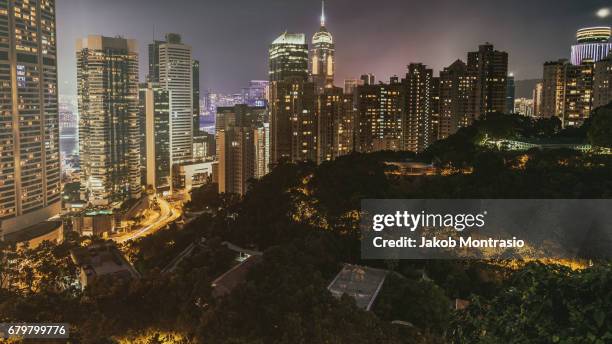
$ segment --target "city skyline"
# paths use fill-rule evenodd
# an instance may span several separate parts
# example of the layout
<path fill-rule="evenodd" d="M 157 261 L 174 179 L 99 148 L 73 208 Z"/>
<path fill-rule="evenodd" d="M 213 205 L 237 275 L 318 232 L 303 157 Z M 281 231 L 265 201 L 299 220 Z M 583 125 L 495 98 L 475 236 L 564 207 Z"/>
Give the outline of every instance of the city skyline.
<path fill-rule="evenodd" d="M 487 41 L 510 53 L 510 70 L 519 80 L 541 78 L 541 63 L 570 55 L 570 45 L 575 42 L 575 32 L 579 27 L 609 24 L 609 18 L 596 15 L 606 5 L 605 1 L 542 1 L 530 5 L 529 11 L 513 2 L 497 3 L 478 1 L 466 5 L 444 0 L 436 0 L 416 5 L 395 0 L 387 0 L 383 6 L 365 1 L 333 0 L 326 3 L 326 25 L 333 33 L 338 46 L 336 84 L 340 85 L 345 79 L 371 72 L 383 80 L 392 75 L 401 75 L 410 62 L 423 62 L 436 72 L 449 65 L 464 53 L 466 47 L 475 47 Z M 256 3 L 242 2 L 231 5 L 183 0 L 168 4 L 158 1 L 137 1 L 117 5 L 115 1 L 95 2 L 87 0 L 59 0 L 58 5 L 58 35 L 60 95 L 76 95 L 76 73 L 72 53 L 76 38 L 90 34 L 119 35 L 139 42 L 141 81 L 145 78 L 147 44 L 169 32 L 179 32 L 194 49 L 194 58 L 201 61 L 201 88 L 224 92 L 236 92 L 250 79 L 267 79 L 267 44 L 284 31 L 303 32 L 310 37 L 319 27 L 320 1 L 316 0 L 292 3 L 267 0 Z M 461 20 L 469 16 L 470 21 Z"/>

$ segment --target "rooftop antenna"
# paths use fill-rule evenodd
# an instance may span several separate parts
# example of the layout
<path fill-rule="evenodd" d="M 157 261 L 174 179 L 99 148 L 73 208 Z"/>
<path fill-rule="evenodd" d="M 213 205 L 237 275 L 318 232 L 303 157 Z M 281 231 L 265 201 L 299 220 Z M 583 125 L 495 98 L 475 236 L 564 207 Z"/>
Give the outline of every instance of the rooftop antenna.
<path fill-rule="evenodd" d="M 324 27 L 325 25 L 325 19 L 326 21 L 325 14 L 325 0 L 322 0 L 322 6 L 321 23 L 321 27 Z"/>

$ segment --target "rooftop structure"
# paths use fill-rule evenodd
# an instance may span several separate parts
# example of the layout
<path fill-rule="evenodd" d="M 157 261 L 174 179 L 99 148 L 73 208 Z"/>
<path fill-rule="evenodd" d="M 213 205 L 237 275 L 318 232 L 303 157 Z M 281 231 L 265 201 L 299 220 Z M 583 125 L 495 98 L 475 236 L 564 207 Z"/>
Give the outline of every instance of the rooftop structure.
<path fill-rule="evenodd" d="M 80 247 L 71 251 L 71 256 L 73 261 L 79 268 L 79 278 L 82 288 L 84 288 L 91 284 L 96 278 L 104 276 L 110 276 L 123 279 L 131 279 L 141 277 L 135 269 L 124 257 L 114 244 L 97 244 L 86 248 Z"/>
<path fill-rule="evenodd" d="M 5 242 L 11 244 L 17 244 L 18 247 L 26 246 L 33 249 L 37 247 L 41 244 L 46 241 L 57 243 L 61 242 L 63 239 L 63 225 L 61 221 L 49 221 L 45 222 L 42 222 L 24 229 L 20 231 L 7 234 L 0 238 Z"/>
<path fill-rule="evenodd" d="M 306 41 L 305 34 L 301 33 L 292 33 L 284 32 L 284 33 L 274 40 L 272 44 L 289 44 L 302 45 L 306 44 Z"/>
<path fill-rule="evenodd" d="M 212 293 L 213 297 L 217 298 L 225 296 L 231 293 L 236 287 L 245 282 L 248 273 L 257 263 L 261 261 L 262 257 L 258 255 L 253 255 L 228 271 L 213 281 L 211 285 L 213 289 Z"/>
<path fill-rule="evenodd" d="M 607 42 L 612 35 L 612 27 L 590 27 L 588 28 L 583 28 L 578 30 L 576 36 L 578 43 L 588 43 Z"/>
<path fill-rule="evenodd" d="M 338 274 L 327 288 L 333 295 L 338 298 L 345 294 L 354 298 L 358 307 L 367 311 L 371 309 L 383 285 L 387 275 L 387 271 L 368 267 L 346 264 L 342 270 Z"/>
<path fill-rule="evenodd" d="M 612 35 L 612 27 L 592 27 L 579 29 L 576 34 L 577 44 L 574 44 L 571 48 L 571 60 L 572 64 L 577 66 L 582 64 L 585 61 L 597 62 L 607 57 L 612 50 L 612 42 L 610 42 L 610 38 Z"/>

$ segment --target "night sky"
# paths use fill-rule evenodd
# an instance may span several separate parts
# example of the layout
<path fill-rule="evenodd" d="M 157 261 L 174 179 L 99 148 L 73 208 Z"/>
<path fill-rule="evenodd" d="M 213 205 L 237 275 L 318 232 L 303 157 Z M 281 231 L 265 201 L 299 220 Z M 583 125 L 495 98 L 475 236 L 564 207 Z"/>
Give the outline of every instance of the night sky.
<path fill-rule="evenodd" d="M 510 69 L 519 80 L 541 77 L 543 62 L 568 56 L 576 29 L 583 26 L 611 24 L 612 18 L 602 19 L 595 15 L 598 9 L 611 4 L 605 0 L 388 0 L 326 0 L 327 26 L 335 38 L 337 69 L 336 84 L 342 86 L 345 78 L 371 72 L 379 79 L 385 79 L 394 74 L 403 75 L 409 62 L 423 62 L 438 71 L 458 58 L 465 59 L 467 51 L 476 49 L 479 44 L 488 41 L 510 54 Z M 184 42 L 194 47 L 194 58 L 201 60 L 201 88 L 225 92 L 238 92 L 250 79 L 267 79 L 267 49 L 271 41 L 284 31 L 306 33 L 309 40 L 319 25 L 320 1 L 315 0 L 69 0 L 57 0 L 57 9 L 60 79 L 60 93 L 66 95 L 76 94 L 75 40 L 89 34 L 118 35 L 138 40 L 140 48 L 141 78 L 146 75 L 147 57 L 146 47 L 154 37 L 161 39 L 166 32 L 182 33 Z"/>

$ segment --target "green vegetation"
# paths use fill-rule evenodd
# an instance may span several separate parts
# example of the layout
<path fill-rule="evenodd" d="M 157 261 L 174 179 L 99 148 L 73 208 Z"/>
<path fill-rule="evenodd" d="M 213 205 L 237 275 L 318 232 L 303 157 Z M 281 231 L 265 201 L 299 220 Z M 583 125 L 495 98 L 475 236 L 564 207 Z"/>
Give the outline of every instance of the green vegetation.
<path fill-rule="evenodd" d="M 592 145 L 607 148 L 612 148 L 612 103 L 607 106 L 597 109 L 588 126 L 588 137 Z"/>
<path fill-rule="evenodd" d="M 572 271 L 564 267 L 530 264 L 525 268 L 514 273 L 504 284 L 504 288 L 490 300 L 475 296 L 470 307 L 464 312 L 457 312 L 449 337 L 452 343 L 561 343 L 565 344 L 582 343 L 604 344 L 612 342 L 612 269 L 610 265 L 592 268 L 582 271 Z"/>

